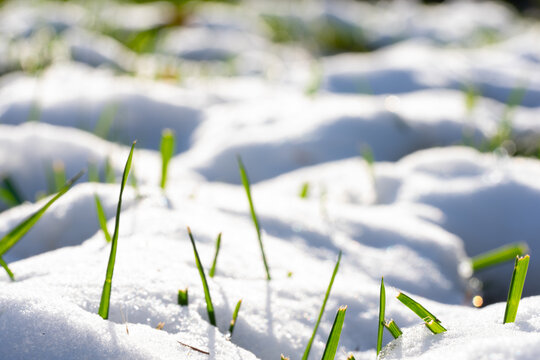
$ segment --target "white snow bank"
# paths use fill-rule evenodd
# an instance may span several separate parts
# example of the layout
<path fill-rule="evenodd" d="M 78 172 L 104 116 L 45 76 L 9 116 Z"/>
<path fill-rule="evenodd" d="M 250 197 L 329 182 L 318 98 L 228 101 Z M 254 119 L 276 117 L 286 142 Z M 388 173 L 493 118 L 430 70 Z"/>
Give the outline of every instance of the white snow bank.
<path fill-rule="evenodd" d="M 449 331 L 434 336 L 424 325 L 418 325 L 404 330 L 403 336 L 387 345 L 381 354 L 381 359 L 445 359 L 449 358 L 460 359 L 535 359 L 540 351 L 540 318 L 538 311 L 540 297 L 530 297 L 522 300 L 519 306 L 519 311 L 515 323 L 502 324 L 505 304 L 501 303 L 492 305 L 479 310 L 466 309 L 462 307 L 446 308 L 436 315 L 445 319 L 443 324 Z"/>
<path fill-rule="evenodd" d="M 49 68 L 40 78 L 32 78 L 21 75 L 17 77 L 11 76 L 3 81 L 0 88 L 0 123 L 9 124 L 19 124 L 28 120 L 37 120 L 52 124 L 79 128 L 94 132 L 107 139 L 128 144 L 137 139 L 141 148 L 158 149 L 163 128 L 169 128 L 175 131 L 177 140 L 177 152 L 185 151 L 189 147 L 191 134 L 202 120 L 202 109 L 213 102 L 201 93 L 189 92 L 170 85 L 126 77 L 114 77 L 109 71 L 90 68 L 86 66 L 73 64 L 64 64 Z"/>
<path fill-rule="evenodd" d="M 540 211 L 540 187 L 536 180 L 540 175 L 540 163 L 534 159 L 512 158 L 490 154 L 482 154 L 473 149 L 456 147 L 425 150 L 409 156 L 394 164 L 380 164 L 375 167 L 376 181 L 379 201 L 385 203 L 413 202 L 427 204 L 440 209 L 444 216 L 434 222 L 463 239 L 468 254 L 472 256 L 512 242 L 526 241 L 534 254 L 539 247 L 538 236 L 540 225 L 536 216 Z M 479 274 L 487 283 L 490 297 L 497 295 L 496 300 L 504 300 L 513 266 L 508 265 Z M 523 290 L 526 295 L 538 294 L 540 290 L 536 279 L 540 264 L 532 260 L 527 284 Z"/>

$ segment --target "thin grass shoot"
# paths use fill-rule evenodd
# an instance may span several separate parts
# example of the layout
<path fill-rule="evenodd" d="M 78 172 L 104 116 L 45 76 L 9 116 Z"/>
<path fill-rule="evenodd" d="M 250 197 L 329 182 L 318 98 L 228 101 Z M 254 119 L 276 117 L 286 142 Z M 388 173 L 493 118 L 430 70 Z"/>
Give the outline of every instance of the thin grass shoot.
<path fill-rule="evenodd" d="M 209 270 L 209 275 L 212 279 L 214 277 L 216 269 L 217 259 L 219 254 L 221 243 L 222 233 L 219 233 L 216 240 L 215 253 L 210 271 Z"/>
<path fill-rule="evenodd" d="M 136 140 L 132 145 L 125 165 L 120 186 L 120 190 L 115 221 L 115 227 L 112 238 L 111 250 L 106 273 L 106 277 L 104 282 L 98 314 L 104 319 L 108 319 L 111 292 L 112 288 L 112 279 L 114 270 L 116 255 L 119 232 L 120 218 L 122 202 L 122 197 L 131 166 L 134 148 L 136 143 Z"/>
<path fill-rule="evenodd" d="M 94 197 L 96 208 L 97 217 L 101 228 L 104 234 L 105 238 L 107 242 L 111 242 L 112 238 L 108 230 L 107 225 L 107 219 L 100 199 L 98 195 L 94 193 Z"/>
<path fill-rule="evenodd" d="M 336 275 L 338 271 L 340 262 L 341 260 L 342 252 L 340 251 L 339 255 L 332 274 L 321 308 L 311 337 L 302 356 L 302 360 L 307 360 L 310 352 L 311 348 L 313 342 L 321 320 L 326 306 L 327 301 L 329 297 Z"/>
<path fill-rule="evenodd" d="M 160 151 L 162 160 L 162 171 L 160 185 L 161 189 L 165 189 L 167 179 L 168 167 L 170 161 L 174 153 L 175 145 L 175 137 L 174 132 L 170 129 L 163 129 L 160 147 Z"/>
<path fill-rule="evenodd" d="M 380 294 L 379 319 L 378 324 L 378 328 L 377 345 L 376 349 L 377 355 L 379 354 L 382 348 L 383 335 L 385 318 L 385 307 L 386 299 L 384 283 L 384 279 L 382 278 L 381 277 Z"/>
<path fill-rule="evenodd" d="M 440 323 L 440 320 L 426 309 L 420 304 L 408 296 L 401 292 L 400 292 L 397 297 L 402 303 L 410 309 L 422 319 L 423 319 L 427 327 L 435 334 L 447 331 Z"/>
<path fill-rule="evenodd" d="M 246 192 L 250 208 L 251 216 L 256 229 L 258 239 L 261 250 L 264 265 L 267 277 L 267 280 L 271 280 L 270 270 L 267 262 L 262 240 L 260 227 L 259 223 L 254 207 L 251 194 L 250 186 L 250 182 L 245 168 L 240 156 L 239 155 L 237 159 L 242 182 L 242 183 Z"/>
<path fill-rule="evenodd" d="M 8 264 L 4 261 L 2 257 L 0 255 L 0 266 L 2 266 L 4 268 L 11 280 L 11 281 L 15 281 L 14 273 L 12 272 L 8 266 Z"/>
<path fill-rule="evenodd" d="M 229 333 L 231 338 L 236 324 L 240 308 L 242 303 L 242 299 L 240 299 L 237 303 L 237 304 L 233 313 L 232 319 L 229 326 Z"/>
<path fill-rule="evenodd" d="M 20 194 L 13 181 L 10 176 L 5 176 L 2 180 L 0 190 L 0 197 L 7 205 L 11 206 L 15 206 L 23 203 L 23 198 Z"/>
<path fill-rule="evenodd" d="M 310 186 L 309 182 L 304 182 L 302 185 L 299 193 L 299 197 L 303 199 L 305 199 L 307 198 L 309 194 L 309 190 Z"/>
<path fill-rule="evenodd" d="M 524 284 L 528 268 L 530 256 L 526 255 L 523 257 L 516 256 L 514 268 L 511 281 L 505 310 L 504 319 L 503 323 L 507 323 L 514 322 L 516 317 L 519 304 L 522 294 Z"/>
<path fill-rule="evenodd" d="M 187 306 L 188 304 L 188 288 L 187 288 L 183 290 L 178 290 L 178 304 L 182 306 Z"/>
<path fill-rule="evenodd" d="M 191 230 L 188 226 L 187 228 L 188 234 L 191 241 L 193 247 L 196 264 L 200 275 L 204 291 L 209 321 L 212 325 L 216 326 L 215 312 L 211 298 L 209 288 L 204 271 L 195 243 Z"/>
<path fill-rule="evenodd" d="M 472 267 L 473 271 L 475 272 L 479 270 L 497 265 L 515 259 L 516 256 L 521 256 L 525 254 L 530 250 L 527 244 L 523 242 L 509 244 L 495 249 L 494 249 L 482 254 L 476 256 L 471 259 Z"/>
<path fill-rule="evenodd" d="M 347 306 L 341 306 L 338 310 L 331 330 L 325 348 L 322 358 L 322 360 L 334 360 L 335 356 L 339 343 L 341 333 L 344 321 Z"/>
<path fill-rule="evenodd" d="M 403 334 L 403 333 L 399 327 L 397 325 L 394 320 L 389 320 L 391 321 L 385 321 L 384 323 L 384 327 L 391 333 L 394 338 L 395 339 L 396 339 Z"/>

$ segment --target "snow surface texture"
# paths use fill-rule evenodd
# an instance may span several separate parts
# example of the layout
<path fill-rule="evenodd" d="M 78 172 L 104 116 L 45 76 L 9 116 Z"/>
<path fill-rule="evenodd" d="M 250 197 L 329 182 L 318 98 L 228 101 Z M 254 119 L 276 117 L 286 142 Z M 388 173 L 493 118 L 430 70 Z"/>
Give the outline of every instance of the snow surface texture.
<path fill-rule="evenodd" d="M 46 212 L 40 222 L 3 257 L 15 273 L 15 283 L 0 272 L 0 359 L 277 359 L 282 354 L 299 360 L 311 335 L 339 250 L 344 255 L 309 358 L 321 358 L 338 306 L 348 306 L 337 358 L 374 359 L 376 346 L 380 280 L 383 275 L 387 288 L 387 313 L 405 332 L 397 341 L 385 332 L 382 358 L 536 359 L 540 349 L 540 266 L 535 256 L 539 248 L 540 162 L 511 156 L 514 152 L 532 154 L 540 139 L 540 53 L 536 45 L 540 29 L 500 4 L 459 1 L 429 8 L 412 2 L 371 4 L 341 1 L 318 3 L 305 1 L 293 9 L 286 3 L 247 2 L 239 6 L 209 3 L 194 8 L 183 27 L 159 28 L 177 21 L 174 7 L 166 3 L 85 7 L 81 5 L 11 2 L 0 9 L 0 98 L 0 178 L 10 177 L 25 203 L 12 207 L 0 202 L 0 234 L 4 234 L 44 204 L 51 168 L 61 165 L 68 177 L 93 165 L 103 180 L 108 162 L 118 182 L 132 141 L 138 139 L 133 164 L 138 186 L 128 186 L 124 197 L 109 321 L 97 315 L 109 250 L 95 213 L 94 195 L 100 196 L 112 233 L 119 188 L 118 184 L 90 183 L 88 174 Z M 511 263 L 471 275 L 470 257 L 517 240 L 529 243 L 531 263 L 516 323 L 503 325 L 504 302 L 512 270 Z M 213 259 L 217 234 L 223 233 L 215 278 L 208 278 L 218 327 L 209 324 L 202 287 L 186 227 L 191 227 L 206 272 Z M 272 279 L 267 282 L 259 247 L 237 165 L 238 154 L 247 167 Z M 401 290 L 436 314 L 448 331 L 434 336 L 411 311 L 394 299 Z M 160 141 L 163 128 L 173 129 L 177 142 L 164 192 L 158 186 L 161 174 Z M 151 33 L 160 29 L 152 54 L 137 51 L 121 41 L 123 34 Z M 346 40 L 351 48 L 375 52 L 338 54 L 338 43 L 322 36 L 327 33 L 356 35 Z M 308 49 L 272 43 L 282 27 L 295 41 L 308 41 Z M 243 300 L 233 336 L 227 332 L 237 300 Z M 458 145 L 465 143 L 486 151 L 504 130 L 513 135 L 485 152 Z M 492 305 L 474 310 L 470 299 L 480 293 Z M 189 307 L 177 305 L 177 290 L 189 288 Z M 307 183 L 307 197 L 298 196 Z"/>

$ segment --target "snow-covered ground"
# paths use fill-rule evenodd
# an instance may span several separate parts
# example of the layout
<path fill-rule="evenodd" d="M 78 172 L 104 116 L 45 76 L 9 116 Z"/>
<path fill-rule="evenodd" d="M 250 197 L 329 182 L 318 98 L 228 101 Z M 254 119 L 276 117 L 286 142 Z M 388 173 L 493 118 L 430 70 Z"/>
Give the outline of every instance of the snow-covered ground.
<path fill-rule="evenodd" d="M 5 234 L 46 202 L 52 169 L 62 168 L 68 178 L 85 168 L 95 168 L 103 179 L 108 165 L 116 178 L 116 184 L 90 182 L 90 173 L 83 176 L 3 258 L 15 274 L 16 282 L 0 272 L 0 359 L 250 359 L 301 358 L 310 337 L 340 250 L 344 255 L 309 358 L 321 358 L 338 306 L 348 305 L 337 358 L 375 359 L 381 276 L 387 285 L 387 313 L 405 332 L 397 341 L 385 332 L 382 359 L 536 359 L 540 351 L 540 263 L 536 258 L 540 228 L 540 162 L 534 157 L 540 144 L 540 27 L 499 3 L 458 1 L 432 7 L 403 1 L 376 4 L 349 1 L 281 3 L 249 1 L 236 5 L 206 3 L 183 10 L 163 2 L 142 5 L 11 1 L 0 7 L 0 179 L 10 178 L 24 203 L 14 206 L 0 199 L 0 234 Z M 512 272 L 511 263 L 472 274 L 470 257 L 518 240 L 528 244 L 532 258 L 516 323 L 502 325 L 506 296 Z M 109 321 L 97 315 L 110 248 L 99 225 L 93 196 L 99 194 L 112 232 L 121 176 L 131 143 L 138 139 L 133 162 L 137 186 L 128 186 L 124 195 Z M 186 227 L 191 227 L 206 272 L 213 261 L 216 235 L 223 233 L 215 278 L 208 278 L 218 326 L 209 325 L 203 290 Z M 240 155 L 247 169 L 272 279 L 267 280 L 236 157 Z M 434 312 L 448 331 L 434 336 L 416 315 L 394 298 L 402 290 Z M 170 165 L 166 190 L 159 188 L 161 172 L 160 139 L 166 127 L 176 134 L 176 151 Z M 227 333 L 237 300 L 243 300 L 233 336 Z M 189 288 L 189 307 L 177 304 L 178 289 Z M 471 303 L 476 294 L 491 304 L 477 310 Z M 143 34 L 147 40 L 136 43 L 132 39 Z M 343 52 L 344 48 L 369 52 Z M 304 186 L 308 196 L 298 196 Z"/>

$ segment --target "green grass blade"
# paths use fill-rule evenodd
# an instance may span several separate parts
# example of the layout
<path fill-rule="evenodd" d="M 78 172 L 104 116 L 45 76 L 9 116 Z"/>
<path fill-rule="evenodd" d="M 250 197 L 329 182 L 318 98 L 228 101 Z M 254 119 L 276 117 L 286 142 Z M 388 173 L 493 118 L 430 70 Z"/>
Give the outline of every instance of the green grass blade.
<path fill-rule="evenodd" d="M 2 192 L 2 198 L 8 202 L 8 205 L 18 205 L 23 203 L 23 199 L 10 177 L 7 176 L 2 179 Z"/>
<path fill-rule="evenodd" d="M 2 257 L 0 255 L 0 266 L 2 266 L 5 270 L 12 281 L 15 281 L 15 278 L 13 272 L 9 269 L 8 264 L 4 261 Z"/>
<path fill-rule="evenodd" d="M 266 258 L 261 236 L 261 233 L 259 223 L 254 207 L 251 194 L 250 187 L 250 182 L 245 168 L 239 155 L 237 159 L 238 160 L 238 164 L 242 182 L 246 192 L 250 208 L 251 215 L 255 226 L 259 243 L 261 250 L 264 265 L 266 270 L 267 280 L 271 280 L 269 268 Z"/>
<path fill-rule="evenodd" d="M 426 325 L 429 329 L 435 333 L 439 333 L 447 330 L 441 325 L 439 320 L 431 313 L 420 304 L 414 300 L 403 293 L 400 292 L 397 297 L 402 303 L 410 309 L 421 318 L 425 321 Z"/>
<path fill-rule="evenodd" d="M 347 307 L 342 305 L 338 310 L 328 339 L 326 345 L 322 358 L 322 360 L 334 360 L 335 356 L 337 350 L 342 329 L 346 311 Z"/>
<path fill-rule="evenodd" d="M 119 108 L 118 104 L 114 103 L 105 106 L 99 117 L 93 132 L 97 136 L 102 138 L 107 139 Z"/>
<path fill-rule="evenodd" d="M 99 223 L 104 235 L 107 242 L 111 242 L 113 240 L 112 239 L 107 227 L 107 221 L 105 213 L 100 199 L 97 194 L 94 194 L 95 203 L 96 207 L 96 211 Z"/>
<path fill-rule="evenodd" d="M 517 314 L 518 307 L 521 297 L 526 275 L 527 273 L 530 257 L 527 255 L 523 257 L 516 256 L 515 264 L 508 295 L 504 318 L 504 323 L 514 322 Z"/>
<path fill-rule="evenodd" d="M 303 182 L 299 195 L 299 197 L 303 199 L 307 198 L 309 193 L 309 182 L 305 182 L 304 184 Z"/>
<path fill-rule="evenodd" d="M 484 268 L 493 266 L 515 259 L 516 256 L 521 256 L 528 252 L 529 248 L 527 244 L 523 242 L 518 243 L 514 243 L 506 245 L 476 256 L 471 259 L 473 271 L 475 272 Z"/>
<path fill-rule="evenodd" d="M 184 290 L 179 290 L 178 293 L 178 304 L 182 306 L 187 306 L 188 304 L 188 290 L 187 288 Z"/>
<path fill-rule="evenodd" d="M 233 315 L 232 319 L 230 323 L 229 330 L 230 336 L 232 336 L 237 319 L 238 315 L 242 302 L 242 300 L 240 299 L 237 304 L 233 313 Z"/>
<path fill-rule="evenodd" d="M 395 339 L 396 339 L 403 334 L 401 330 L 394 321 L 395 320 L 390 320 L 389 322 L 385 322 L 384 325 L 392 335 L 394 338 Z"/>
<path fill-rule="evenodd" d="M 83 175 L 84 171 L 81 171 L 66 183 L 61 190 L 42 207 L 20 223 L 0 239 L 0 255 L 4 254 L 22 238 L 38 221 L 52 204 L 55 202 L 68 191 L 75 182 Z"/>
<path fill-rule="evenodd" d="M 187 229 L 193 248 L 195 257 L 196 265 L 198 269 L 201 279 L 203 286 L 207 308 L 209 320 L 212 325 L 216 326 L 216 322 L 214 309 L 210 294 L 208 285 L 204 271 L 195 243 L 193 236 L 189 227 Z"/>
<path fill-rule="evenodd" d="M 107 267 L 106 276 L 103 287 L 99 310 L 98 313 L 103 319 L 108 319 L 110 298 L 112 286 L 112 280 L 114 269 L 117 247 L 119 231 L 120 217 L 123 193 L 127 180 L 131 166 L 134 149 L 136 142 L 133 142 L 128 158 L 125 165 L 120 188 L 119 199 L 117 207 L 114 232 L 112 238 L 111 250 Z"/>
<path fill-rule="evenodd" d="M 385 319 L 385 307 L 386 297 L 385 292 L 384 281 L 382 277 L 381 279 L 380 292 L 380 298 L 379 317 L 378 328 L 377 345 L 376 352 L 377 350 L 377 355 L 379 354 L 382 348 L 383 334 Z"/>
<path fill-rule="evenodd" d="M 307 360 L 313 342 L 321 320 L 324 312 L 327 301 L 329 297 L 334 280 L 338 271 L 342 253 L 340 250 L 340 252 L 330 280 L 319 314 L 318 318 L 315 325 L 312 335 L 307 345 L 301 360 Z"/>
<path fill-rule="evenodd" d="M 217 238 L 216 241 L 216 248 L 214 257 L 213 262 L 211 268 L 209 272 L 209 276 L 212 278 L 214 277 L 215 273 L 217 260 L 220 249 L 222 233 L 219 233 Z"/>
<path fill-rule="evenodd" d="M 175 145 L 175 136 L 173 131 L 169 129 L 163 129 L 160 147 L 160 149 L 162 160 L 162 173 L 160 185 L 161 189 L 165 189 L 167 179 L 167 175 L 169 162 L 172 157 L 174 153 Z"/>

